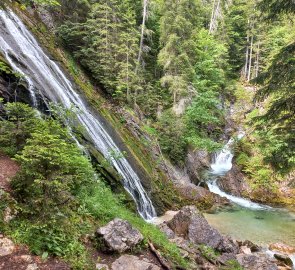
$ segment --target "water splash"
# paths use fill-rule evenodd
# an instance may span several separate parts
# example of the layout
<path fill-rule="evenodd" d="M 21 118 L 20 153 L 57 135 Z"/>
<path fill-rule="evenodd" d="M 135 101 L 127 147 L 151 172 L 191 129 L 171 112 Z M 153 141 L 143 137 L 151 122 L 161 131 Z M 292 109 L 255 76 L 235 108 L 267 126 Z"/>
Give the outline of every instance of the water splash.
<path fill-rule="evenodd" d="M 14 70 L 22 74 L 28 83 L 31 96 L 34 104 L 37 105 L 36 95 L 40 95 L 44 100 L 48 99 L 55 103 L 60 103 L 66 108 L 78 108 L 77 118 L 79 122 L 84 128 L 88 136 L 97 150 L 101 152 L 106 159 L 110 160 L 112 164 L 121 176 L 125 188 L 135 201 L 139 213 L 144 219 L 149 220 L 156 216 L 156 212 L 150 199 L 144 189 L 138 176 L 132 168 L 124 156 L 120 154 L 120 158 L 115 158 L 111 153 L 115 152 L 120 153 L 119 147 L 115 143 L 100 120 L 96 117 L 94 117 L 83 100 L 75 90 L 73 85 L 67 78 L 58 65 L 47 56 L 36 40 L 17 16 L 10 10 L 6 11 L 0 10 L 0 50 L 6 58 Z"/>
<path fill-rule="evenodd" d="M 211 192 L 219 195 L 226 198 L 232 202 L 243 207 L 252 209 L 259 210 L 271 209 L 271 207 L 255 203 L 247 199 L 235 196 L 228 194 L 220 189 L 217 183 L 217 177 L 224 175 L 231 170 L 232 166 L 232 160 L 234 156 L 232 152 L 232 147 L 235 141 L 234 138 L 231 138 L 221 151 L 215 154 L 214 161 L 211 165 L 211 169 L 210 173 L 212 177 L 208 182 L 208 187 Z M 240 132 L 237 137 L 238 140 L 243 138 L 244 134 L 243 132 Z"/>

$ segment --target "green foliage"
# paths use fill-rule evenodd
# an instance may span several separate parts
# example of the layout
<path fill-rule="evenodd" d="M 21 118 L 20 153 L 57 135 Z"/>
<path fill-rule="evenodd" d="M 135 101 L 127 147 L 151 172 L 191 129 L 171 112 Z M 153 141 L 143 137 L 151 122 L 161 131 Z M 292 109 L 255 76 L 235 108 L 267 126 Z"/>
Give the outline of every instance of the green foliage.
<path fill-rule="evenodd" d="M 161 20 L 160 21 L 160 40 L 162 47 L 158 55 L 158 62 L 163 68 L 164 74 L 161 79 L 162 86 L 167 88 L 172 95 L 175 103 L 183 96 L 186 96 L 194 76 L 194 67 L 193 69 L 195 58 L 194 52 L 195 44 L 193 38 L 194 30 L 198 23 L 196 14 L 198 14 L 198 5 L 196 1 L 180 1 L 170 0 L 168 1 L 164 1 Z"/>
<path fill-rule="evenodd" d="M 219 254 L 219 253 L 215 251 L 212 247 L 204 245 L 201 245 L 198 247 L 202 255 L 203 256 L 207 259 L 210 260 L 214 260 L 212 261 L 216 260 Z"/>
<path fill-rule="evenodd" d="M 202 28 L 195 36 L 196 42 L 196 56 L 197 60 L 195 66 L 195 72 L 194 85 L 198 92 L 212 91 L 217 93 L 221 93 L 224 88 L 226 84 L 226 76 L 225 72 L 228 67 L 227 58 L 227 50 L 224 44 L 223 44 L 210 34 L 206 29 Z M 216 100 L 216 97 L 212 98 Z"/>
<path fill-rule="evenodd" d="M 14 204 L 13 209 L 17 209 L 18 215 L 8 224 L 1 224 L 1 230 L 18 242 L 27 244 L 32 252 L 45 258 L 50 255 L 58 256 L 69 262 L 73 269 L 93 269 L 87 250 L 81 242 L 82 235 L 89 234 L 96 227 L 104 224 L 117 217 L 128 220 L 142 232 L 146 240 L 150 239 L 161 251 L 167 259 L 182 267 L 186 267 L 187 263 L 180 255 L 177 247 L 169 242 L 166 236 L 153 225 L 146 222 L 126 208 L 122 201 L 126 199 L 121 196 L 115 197 L 111 190 L 98 178 L 94 176 L 94 171 L 89 160 L 85 157 L 72 139 L 67 129 L 62 126 L 57 120 L 36 115 L 34 110 L 21 103 L 6 103 L 5 108 L 8 120 L 2 120 L 1 124 L 2 132 L 7 128 L 2 122 L 18 123 L 26 135 L 15 157 L 21 166 L 21 170 L 13 181 L 12 186 L 17 200 Z M 0 211 L 0 216 L 9 202 L 0 194 L 1 198 Z M 28 123 L 29 119 L 33 121 L 34 129 Z M 116 158 L 121 158 L 113 153 Z"/>
<path fill-rule="evenodd" d="M 4 62 L 0 60 L 0 74 L 11 74 L 12 72 L 11 68 Z"/>
<path fill-rule="evenodd" d="M 226 262 L 226 266 L 223 266 L 219 269 L 224 270 L 244 270 L 244 269 L 239 263 L 237 260 L 230 260 Z"/>
<path fill-rule="evenodd" d="M 231 69 L 230 75 L 235 78 L 237 78 L 244 64 L 245 54 L 247 43 L 246 45 L 246 41 L 248 26 L 248 15 L 247 17 L 248 6 L 247 5 L 248 1 L 242 0 L 234 0 L 231 6 L 225 19 L 225 22 L 227 30 L 228 40 L 227 40 L 229 55 L 229 62 Z"/>
<path fill-rule="evenodd" d="M 86 188 L 80 193 L 79 198 L 83 204 L 83 208 L 96 219 L 101 221 L 102 223 L 106 223 L 115 218 L 121 218 L 127 220 L 134 226 L 139 229 L 145 238 L 145 242 L 149 239 L 153 242 L 165 257 L 176 265 L 180 267 L 187 267 L 187 262 L 182 258 L 176 245 L 171 243 L 167 238 L 157 227 L 152 224 L 146 222 L 139 217 L 133 214 L 127 209 L 123 206 L 121 202 L 114 196 L 109 188 L 105 186 L 103 182 L 99 181 L 96 183 L 94 183 L 92 187 Z"/>
<path fill-rule="evenodd" d="M 34 3 L 39 5 L 50 6 L 58 6 L 60 5 L 59 0 L 21 0 L 21 2 L 22 2 L 26 5 L 28 5 Z"/>
<path fill-rule="evenodd" d="M 275 168 L 281 172 L 286 173 L 290 172 L 295 166 L 295 159 L 294 152 L 295 140 L 293 135 L 295 122 L 295 59 L 294 57 L 295 51 L 294 32 L 289 35 L 283 35 L 284 40 L 274 42 L 276 54 L 270 54 L 270 58 L 271 63 L 267 66 L 266 70 L 255 80 L 261 87 L 256 95 L 256 100 L 262 101 L 268 98 L 269 103 L 264 114 L 256 118 L 256 123 L 260 130 L 262 126 L 269 128 L 266 132 L 262 131 L 264 139 L 262 143 L 269 150 L 266 154 L 266 158 Z M 290 3 L 286 0 L 284 4 L 280 1 L 262 1 L 261 6 L 262 10 L 267 9 L 270 14 L 274 16 L 274 19 L 278 19 L 282 13 L 294 14 L 294 8 L 291 8 Z M 265 4 L 269 4 L 267 8 Z M 289 40 L 293 40 L 286 44 Z M 281 36 L 280 31 L 278 36 Z"/>
<path fill-rule="evenodd" d="M 8 234 L 18 243 L 24 244 L 28 245 L 33 253 L 40 256 L 45 259 L 50 255 L 58 256 L 69 262 L 72 268 L 77 270 L 92 269 L 91 262 L 84 246 L 80 241 L 81 235 L 87 233 L 89 230 L 89 224 L 79 216 L 72 213 L 66 217 L 59 216 L 59 218 L 51 219 L 45 221 L 33 220 L 28 221 L 28 219 L 19 216 L 10 223 L 8 228 L 6 228 L 6 234 Z"/>
<path fill-rule="evenodd" d="M 220 119 L 219 117 L 220 111 L 218 110 L 218 106 L 219 102 L 214 93 L 209 91 L 201 94 L 195 99 L 191 105 L 187 110 L 186 115 L 186 122 L 188 129 L 187 136 L 188 142 L 198 149 L 203 149 L 208 150 L 212 152 L 218 149 L 220 145 L 209 138 L 214 138 L 215 126 L 219 123 Z"/>
<path fill-rule="evenodd" d="M 187 142 L 185 136 L 186 128 L 181 118 L 176 116 L 171 110 L 167 110 L 169 111 L 164 112 L 160 120 L 158 129 L 159 135 L 159 142 L 161 146 L 162 151 L 168 156 L 173 163 L 182 166 L 184 162 L 186 151 L 187 146 Z"/>
<path fill-rule="evenodd" d="M 92 181 L 94 177 L 94 172 L 89 161 L 82 155 L 79 149 L 69 136 L 66 130 L 62 128 L 59 124 L 51 120 L 47 120 L 42 126 L 42 130 L 35 131 L 27 141 L 25 146 L 21 154 L 16 155 L 16 159 L 21 166 L 21 170 L 16 178 L 13 182 L 13 186 L 18 195 L 19 200 L 25 203 L 28 212 L 32 214 L 36 214 L 45 218 L 52 215 L 53 213 L 57 213 L 66 205 L 69 207 L 74 200 L 73 195 L 77 193 L 80 187 Z"/>
<path fill-rule="evenodd" d="M 27 105 L 20 103 L 8 103 L 3 106 L 4 112 L 6 115 L 6 119 L 1 121 L 0 130 L 0 149 L 5 153 L 11 156 L 13 156 L 24 147 L 26 141 L 30 136 L 33 131 L 37 128 L 38 124 L 37 117 L 37 113 Z"/>
<path fill-rule="evenodd" d="M 93 77 L 103 84 L 107 91 L 120 99 L 130 100 L 130 95 L 135 92 L 138 87 L 135 83 L 138 79 L 134 71 L 135 70 L 138 47 L 139 34 L 136 28 L 135 13 L 130 0 L 119 1 L 114 0 L 104 3 L 96 3 L 91 6 L 91 10 L 85 22 L 81 23 L 75 22 L 67 22 L 61 27 L 59 31 L 61 37 L 65 42 L 67 46 L 74 50 L 74 55 L 81 63 L 85 67 L 90 71 Z"/>
<path fill-rule="evenodd" d="M 263 0 L 259 3 L 258 7 L 266 14 L 266 18 L 270 20 L 275 20 L 279 18 L 283 14 L 291 15 L 295 13 L 295 8 L 294 1 L 292 0 Z"/>

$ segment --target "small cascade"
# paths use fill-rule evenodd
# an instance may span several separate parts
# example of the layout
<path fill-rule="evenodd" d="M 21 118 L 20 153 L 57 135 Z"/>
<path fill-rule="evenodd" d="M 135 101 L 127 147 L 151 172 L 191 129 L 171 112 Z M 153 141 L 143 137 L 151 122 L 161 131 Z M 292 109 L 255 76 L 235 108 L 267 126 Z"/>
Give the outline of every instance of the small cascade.
<path fill-rule="evenodd" d="M 232 167 L 232 160 L 234 156 L 231 151 L 231 147 L 234 142 L 234 140 L 232 137 L 227 144 L 226 144 L 222 150 L 214 155 L 214 162 L 211 164 L 212 174 L 217 175 L 223 175 L 229 171 Z"/>
<path fill-rule="evenodd" d="M 83 100 L 75 90 L 73 85 L 67 78 L 58 65 L 47 56 L 36 40 L 17 16 L 11 11 L 0 10 L 0 50 L 6 58 L 15 71 L 23 75 L 28 84 L 33 103 L 37 107 L 37 101 L 36 96 L 42 96 L 44 103 L 48 99 L 52 102 L 61 104 L 66 108 L 77 108 L 77 117 L 80 124 L 84 127 L 85 131 L 95 147 L 99 151 L 109 160 L 121 176 L 125 188 L 133 198 L 137 205 L 138 212 L 144 219 L 149 220 L 156 216 L 156 212 L 150 199 L 144 189 L 138 176 L 132 168 L 125 157 L 121 153 L 118 146 L 115 143 L 100 120 L 92 114 Z"/>
<path fill-rule="evenodd" d="M 228 194 L 220 189 L 217 183 L 217 178 L 224 175 L 231 170 L 232 166 L 232 160 L 234 156 L 231 149 L 235 140 L 231 138 L 221 151 L 215 154 L 214 161 L 211 165 L 211 169 L 210 174 L 211 176 L 208 182 L 207 182 L 209 190 L 214 193 L 226 198 L 234 203 L 243 207 L 248 208 L 259 210 L 271 209 L 271 207 L 266 206 L 258 204 L 246 199 Z M 245 134 L 242 132 L 238 134 L 237 139 L 241 139 Z"/>

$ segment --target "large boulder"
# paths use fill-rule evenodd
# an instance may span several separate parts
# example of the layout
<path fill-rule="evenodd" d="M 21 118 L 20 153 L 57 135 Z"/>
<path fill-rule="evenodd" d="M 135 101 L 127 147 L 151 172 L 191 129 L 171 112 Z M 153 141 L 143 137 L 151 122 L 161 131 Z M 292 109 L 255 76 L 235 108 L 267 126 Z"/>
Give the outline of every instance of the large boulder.
<path fill-rule="evenodd" d="M 191 183 L 187 183 L 185 184 L 177 185 L 177 189 L 182 196 L 183 197 L 188 200 L 193 202 L 199 206 L 206 209 L 210 208 L 214 205 L 215 201 L 215 194 L 212 193 L 208 190 L 204 188 Z"/>
<path fill-rule="evenodd" d="M 13 253 L 15 249 L 15 245 L 14 244 L 10 239 L 3 237 L 0 236 L 0 257 L 9 255 Z"/>
<path fill-rule="evenodd" d="M 203 244 L 209 246 L 222 252 L 233 253 L 237 253 L 239 249 L 237 244 L 229 238 L 223 237 L 215 228 L 211 227 L 207 221 L 202 214 L 193 206 L 186 206 L 179 211 L 174 217 L 171 221 L 167 222 L 168 227 L 178 236 L 188 240 L 193 243 L 198 245 Z"/>
<path fill-rule="evenodd" d="M 210 156 L 208 152 L 207 151 L 199 150 L 195 150 L 189 149 L 185 163 L 187 170 L 187 172 L 189 176 L 191 181 L 196 184 L 202 182 L 203 178 L 202 171 L 203 173 L 204 169 L 209 168 L 210 164 Z"/>
<path fill-rule="evenodd" d="M 250 190 L 249 186 L 245 180 L 245 178 L 239 167 L 235 164 L 234 163 L 232 169 L 228 172 L 222 177 L 219 178 L 218 183 L 219 187 L 226 192 L 233 195 L 241 197 L 243 194 L 241 193 L 248 193 Z"/>
<path fill-rule="evenodd" d="M 244 254 L 238 254 L 237 257 L 237 259 L 240 264 L 244 269 L 251 270 L 278 270 L 278 269 L 277 265 L 264 254 L 250 254 L 252 255 Z"/>
<path fill-rule="evenodd" d="M 96 233 L 99 240 L 103 242 L 103 248 L 107 251 L 113 252 L 117 252 L 121 253 L 134 247 L 142 241 L 144 236 L 140 233 L 137 229 L 133 228 L 129 222 L 121 219 L 116 218 L 105 226 L 98 229 Z"/>
<path fill-rule="evenodd" d="M 145 259 L 142 259 L 142 260 L 135 256 L 129 255 L 123 255 L 112 264 L 111 269 L 114 270 L 161 270 L 159 269 L 161 268 Z"/>

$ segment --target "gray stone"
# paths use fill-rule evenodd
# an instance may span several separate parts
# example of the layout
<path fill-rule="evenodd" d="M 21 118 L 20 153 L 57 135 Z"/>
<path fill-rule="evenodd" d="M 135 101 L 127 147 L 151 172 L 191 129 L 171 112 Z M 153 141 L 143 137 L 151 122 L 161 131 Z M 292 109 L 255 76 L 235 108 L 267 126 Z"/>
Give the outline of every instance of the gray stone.
<path fill-rule="evenodd" d="M 27 270 L 38 270 L 39 268 L 36 263 L 32 263 L 34 264 L 29 264 L 26 269 Z"/>
<path fill-rule="evenodd" d="M 241 266 L 248 270 L 278 270 L 278 268 L 276 264 L 271 260 L 268 258 L 267 258 L 265 254 L 254 254 L 250 255 L 244 254 L 238 254 L 237 257 L 237 259 Z"/>
<path fill-rule="evenodd" d="M 160 270 L 160 267 L 147 261 L 148 260 L 140 260 L 138 257 L 130 255 L 123 255 L 112 264 L 111 269 L 114 270 Z"/>
<path fill-rule="evenodd" d="M 221 255 L 217 258 L 217 260 L 218 262 L 223 265 L 226 265 L 228 261 L 232 260 L 236 260 L 236 255 L 232 253 L 225 253 Z"/>
<path fill-rule="evenodd" d="M 6 238 L 0 238 L 0 257 L 9 255 L 14 252 L 15 246 L 14 244 L 10 239 Z"/>
<path fill-rule="evenodd" d="M 250 192 L 250 188 L 246 181 L 244 176 L 239 167 L 235 164 L 233 164 L 233 166 L 231 170 L 218 180 L 218 185 L 219 185 L 221 189 L 230 194 L 237 196 L 242 196 L 243 194 L 241 193 L 246 193 Z"/>
<path fill-rule="evenodd" d="M 181 209 L 178 214 L 176 214 L 172 220 L 167 223 L 170 228 L 177 235 L 186 239 L 195 244 L 204 244 L 211 247 L 215 249 L 219 247 L 223 240 L 223 238 L 219 232 L 215 229 L 210 226 L 207 221 L 201 213 L 193 206 L 186 206 Z"/>
<path fill-rule="evenodd" d="M 202 172 L 204 169 L 209 168 L 210 164 L 210 156 L 208 152 L 207 151 L 199 150 L 195 150 L 189 149 L 188 152 L 185 165 L 186 165 L 187 171 L 188 174 L 192 182 L 196 184 L 200 183 L 203 179 Z"/>
<path fill-rule="evenodd" d="M 105 226 L 98 229 L 97 232 L 97 237 L 103 240 L 104 245 L 107 251 L 113 251 L 121 253 L 134 247 L 142 241 L 143 237 L 141 233 L 136 229 L 132 227 L 130 223 L 124 220 L 116 218 Z"/>
<path fill-rule="evenodd" d="M 248 255 L 252 253 L 250 248 L 246 246 L 241 246 L 240 249 L 241 253 L 245 254 L 249 254 Z"/>
<path fill-rule="evenodd" d="M 161 231 L 169 238 L 167 239 L 171 239 L 175 238 L 175 233 L 170 229 L 166 223 L 163 223 L 158 226 Z"/>
<path fill-rule="evenodd" d="M 109 269 L 108 265 L 104 264 L 98 264 L 100 263 L 96 264 L 96 269 L 99 270 L 109 270 Z"/>

